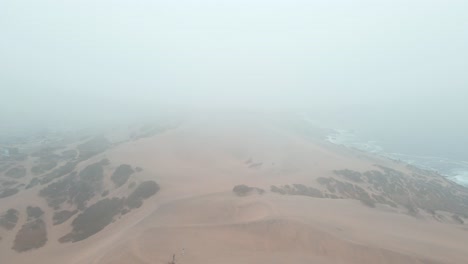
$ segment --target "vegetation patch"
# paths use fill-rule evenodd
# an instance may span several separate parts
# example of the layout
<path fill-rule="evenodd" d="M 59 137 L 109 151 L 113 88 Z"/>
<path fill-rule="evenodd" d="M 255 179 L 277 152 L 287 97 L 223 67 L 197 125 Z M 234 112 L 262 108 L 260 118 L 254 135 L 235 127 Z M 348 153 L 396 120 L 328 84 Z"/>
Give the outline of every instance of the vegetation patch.
<path fill-rule="evenodd" d="M 27 175 L 26 168 L 23 166 L 19 166 L 12 168 L 8 170 L 5 172 L 5 176 L 12 178 L 16 178 L 15 179 L 24 177 Z"/>
<path fill-rule="evenodd" d="M 93 156 L 98 154 L 104 151 L 111 146 L 110 142 L 103 136 L 97 136 L 77 146 L 77 148 L 79 152 L 79 160 L 83 161 L 88 159 Z"/>
<path fill-rule="evenodd" d="M 38 164 L 32 167 L 31 170 L 32 173 L 37 175 L 42 174 L 46 172 L 51 170 L 57 166 L 57 162 L 54 160 L 40 160 Z"/>
<path fill-rule="evenodd" d="M 39 195 L 45 198 L 49 206 L 58 209 L 62 203 L 66 202 L 71 200 L 71 196 L 72 188 L 77 188 L 75 187 L 76 181 L 73 174 L 68 176 L 63 179 L 57 181 L 50 184 L 46 187 L 40 190 Z"/>
<path fill-rule="evenodd" d="M 68 176 L 60 180 L 50 184 L 39 192 L 40 196 L 44 197 L 47 201 L 49 206 L 58 209 L 62 203 L 67 202 L 76 205 L 79 210 L 84 210 L 88 201 L 98 193 L 102 187 L 103 173 L 103 166 L 101 162 L 97 162 L 88 166 L 77 175 L 76 173 L 72 173 Z"/>
<path fill-rule="evenodd" d="M 40 180 L 37 178 L 32 178 L 31 180 L 25 188 L 28 189 L 29 189 L 36 186 L 40 184 Z"/>
<path fill-rule="evenodd" d="M 36 207 L 28 206 L 26 210 L 28 218 L 28 221 L 32 219 L 37 219 L 41 217 L 44 213 L 42 209 L 40 207 Z"/>
<path fill-rule="evenodd" d="M 56 150 L 60 149 L 60 147 L 56 147 L 48 146 L 49 147 L 44 147 L 37 151 L 31 154 L 32 157 L 37 157 L 41 159 L 48 160 L 53 159 L 57 159 L 59 156 L 53 152 L 57 151 Z"/>
<path fill-rule="evenodd" d="M 151 137 L 157 134 L 159 134 L 171 128 L 172 127 L 156 124 L 148 124 L 144 125 L 137 131 L 131 136 L 134 140 L 138 139 Z"/>
<path fill-rule="evenodd" d="M 330 193 L 335 193 L 344 198 L 358 199 L 365 204 L 371 206 L 376 203 L 386 204 L 393 207 L 401 206 L 407 209 L 408 214 L 415 216 L 419 214 L 419 208 L 429 212 L 433 212 L 436 219 L 441 218 L 434 213 L 437 211 L 444 211 L 463 216 L 468 215 L 468 188 L 456 184 L 445 179 L 436 173 L 413 169 L 413 174 L 409 175 L 399 171 L 383 166 L 377 165 L 378 170 L 373 170 L 362 172 L 347 170 L 334 171 L 336 175 L 340 176 L 344 180 L 339 180 L 332 177 L 326 178 L 322 177 L 317 179 L 318 183 L 326 187 Z M 367 191 L 351 182 L 359 182 L 366 186 Z"/>
<path fill-rule="evenodd" d="M 253 169 L 256 168 L 260 168 L 263 164 L 263 162 L 259 162 L 257 163 L 253 163 L 249 164 L 249 165 L 248 167 Z"/>
<path fill-rule="evenodd" d="M 70 219 L 70 218 L 78 212 L 78 210 L 71 211 L 67 210 L 63 210 L 61 211 L 55 212 L 53 216 L 53 225 L 58 225 L 63 223 Z"/>
<path fill-rule="evenodd" d="M 61 166 L 47 174 L 43 176 L 40 180 L 41 185 L 47 184 L 55 179 L 60 178 L 68 174 L 72 173 L 75 168 L 77 164 L 77 162 L 67 162 L 67 163 L 62 166 Z"/>
<path fill-rule="evenodd" d="M 130 177 L 134 172 L 133 168 L 129 165 L 127 164 L 123 164 L 116 168 L 116 169 L 113 174 L 112 173 L 111 179 L 114 183 L 117 189 L 123 185 L 127 182 Z"/>
<path fill-rule="evenodd" d="M 11 187 L 17 184 L 18 184 L 18 182 L 13 180 L 4 180 L 0 179 L 1 185 L 3 187 Z"/>
<path fill-rule="evenodd" d="M 62 152 L 61 154 L 61 158 L 65 160 L 68 160 L 75 159 L 78 153 L 76 150 L 72 149 L 71 150 L 67 150 Z"/>
<path fill-rule="evenodd" d="M 464 221 L 459 215 L 455 214 L 453 216 L 452 214 L 452 219 L 459 224 L 464 224 Z"/>
<path fill-rule="evenodd" d="M 45 245 L 47 241 L 47 232 L 45 222 L 41 219 L 37 219 L 27 223 L 23 225 L 21 229 L 17 232 L 12 249 L 18 252 L 22 252 L 30 250 L 39 248 Z"/>
<path fill-rule="evenodd" d="M 313 197 L 318 198 L 324 198 L 323 194 L 320 190 L 313 187 L 309 187 L 302 184 L 293 184 L 292 186 L 288 185 L 280 186 L 279 187 L 272 185 L 270 189 L 272 192 L 277 193 L 284 195 L 296 195 Z"/>
<path fill-rule="evenodd" d="M 158 192 L 160 188 L 158 184 L 156 182 L 152 181 L 146 181 L 141 183 L 140 184 L 131 194 L 130 194 L 126 200 L 126 205 L 131 209 L 135 208 L 139 208 L 142 204 L 144 200 L 152 196 Z"/>
<path fill-rule="evenodd" d="M 249 194 L 251 194 L 255 192 L 259 194 L 263 194 L 265 192 L 264 190 L 260 188 L 252 187 L 242 184 L 243 185 L 238 185 L 234 186 L 233 190 L 232 190 L 236 195 L 241 196 L 245 196 Z"/>
<path fill-rule="evenodd" d="M 0 226 L 1 226 L 6 229 L 9 230 L 13 229 L 16 225 L 18 221 L 19 217 L 19 212 L 15 209 L 10 209 L 8 210 L 0 216 Z"/>
<path fill-rule="evenodd" d="M 354 182 L 362 182 L 364 181 L 360 178 L 362 177 L 361 173 L 356 171 L 346 169 L 344 170 L 335 170 L 334 173 Z"/>
<path fill-rule="evenodd" d="M 0 159 L 0 173 L 2 173 L 10 168 L 11 164 L 9 163 L 7 163 L 1 160 L 1 156 Z"/>
<path fill-rule="evenodd" d="M 19 192 L 19 190 L 15 188 L 9 188 L 7 189 L 6 189 L 0 192 L 0 198 L 4 198 L 14 195 Z"/>
<path fill-rule="evenodd" d="M 96 184 L 100 186 L 98 187 L 101 187 L 104 174 L 103 164 L 100 162 L 89 165 L 79 173 L 79 175 L 80 181 L 91 184 Z"/>
<path fill-rule="evenodd" d="M 115 217 L 119 215 L 123 207 L 123 199 L 116 198 L 110 199 L 106 198 L 90 206 L 75 218 L 72 223 L 73 231 L 59 239 L 60 242 L 75 242 L 83 240 L 97 233 L 103 229 L 113 221 Z"/>

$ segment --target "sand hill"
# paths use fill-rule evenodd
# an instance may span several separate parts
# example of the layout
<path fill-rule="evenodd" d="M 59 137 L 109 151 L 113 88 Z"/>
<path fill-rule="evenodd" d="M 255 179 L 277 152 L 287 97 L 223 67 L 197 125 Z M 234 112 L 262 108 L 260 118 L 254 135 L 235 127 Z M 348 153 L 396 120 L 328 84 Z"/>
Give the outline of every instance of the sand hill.
<path fill-rule="evenodd" d="M 190 118 L 179 123 L 161 123 L 142 126 L 130 126 L 93 136 L 69 135 L 41 141 L 28 142 L 19 146 L 20 151 L 0 160 L 0 254 L 7 263 L 172 263 L 324 263 L 467 263 L 468 230 L 465 223 L 468 216 L 468 190 L 449 181 L 436 173 L 420 170 L 404 164 L 331 144 L 323 140 L 323 131 L 303 124 L 298 120 L 257 116 L 244 117 L 215 115 Z"/>

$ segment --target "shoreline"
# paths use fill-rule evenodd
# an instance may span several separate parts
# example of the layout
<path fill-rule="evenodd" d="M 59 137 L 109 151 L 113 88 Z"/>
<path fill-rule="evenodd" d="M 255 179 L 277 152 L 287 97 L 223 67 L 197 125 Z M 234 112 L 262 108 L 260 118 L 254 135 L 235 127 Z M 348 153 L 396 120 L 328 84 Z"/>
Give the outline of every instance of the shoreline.
<path fill-rule="evenodd" d="M 411 155 L 409 154 L 391 152 L 386 152 L 383 147 L 379 146 L 376 141 L 367 141 L 361 140 L 353 133 L 347 130 L 339 129 L 333 129 L 334 133 L 327 136 L 326 141 L 336 145 L 341 145 L 349 148 L 353 148 L 375 155 L 393 160 L 399 161 L 422 169 L 436 172 L 448 179 L 464 187 L 468 187 L 468 162 L 459 160 L 452 160 L 444 157 Z"/>

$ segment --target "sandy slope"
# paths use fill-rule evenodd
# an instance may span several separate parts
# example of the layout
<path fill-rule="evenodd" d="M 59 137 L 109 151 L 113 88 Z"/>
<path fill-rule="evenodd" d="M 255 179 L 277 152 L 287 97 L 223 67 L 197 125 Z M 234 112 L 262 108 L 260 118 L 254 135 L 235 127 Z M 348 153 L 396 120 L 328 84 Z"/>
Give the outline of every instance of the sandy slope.
<path fill-rule="evenodd" d="M 180 263 L 285 263 L 292 261 L 305 264 L 313 261 L 320 263 L 448 263 L 451 259 L 455 263 L 463 263 L 464 256 L 462 243 L 467 237 L 441 225 L 420 225 L 417 220 L 404 216 L 390 217 L 393 223 L 388 223 L 388 213 L 376 212 L 365 219 L 357 220 L 367 209 L 355 203 L 348 201 L 312 201 L 295 197 L 288 199 L 279 199 L 273 196 L 238 198 L 228 193 L 206 197 L 194 198 L 170 204 L 171 209 L 163 208 L 145 221 L 138 234 L 120 246 L 119 255 L 107 254 L 96 263 L 123 263 L 120 258 L 131 259 L 136 263 L 165 263 L 171 256 L 171 252 L 175 253 Z M 397 229 L 390 233 L 387 229 L 396 225 Z M 221 209 L 224 215 L 213 214 Z M 346 220 L 350 210 L 353 217 Z M 419 237 L 413 237 L 407 233 L 418 234 Z M 450 234 L 450 239 L 443 238 Z M 202 214 L 196 215 L 199 210 Z"/>
<path fill-rule="evenodd" d="M 117 164 L 128 163 L 145 168 L 143 178 L 156 180 L 161 186 L 161 191 L 133 214 L 125 216 L 95 235 L 84 241 L 66 244 L 51 241 L 42 249 L 20 254 L 2 248 L 2 257 L 12 263 L 122 263 L 167 263 L 176 253 L 176 263 L 367 263 L 467 263 L 468 253 L 463 247 L 468 243 L 468 231 L 461 226 L 411 217 L 384 206 L 369 208 L 354 200 L 342 200 L 322 199 L 300 196 L 283 196 L 272 193 L 239 197 L 230 192 L 235 184 L 245 184 L 269 190 L 269 186 L 298 183 L 317 187 L 316 177 L 332 175 L 332 170 L 346 168 L 360 170 L 371 169 L 375 162 L 404 170 L 401 165 L 306 139 L 300 135 L 287 129 L 281 128 L 271 121 L 261 121 L 254 119 L 239 121 L 213 121 L 207 118 L 194 121 L 160 135 L 123 144 L 107 152 L 105 156 Z M 245 162 L 250 159 L 262 165 L 251 169 Z M 50 238 L 57 238 L 60 234 L 50 234 Z"/>

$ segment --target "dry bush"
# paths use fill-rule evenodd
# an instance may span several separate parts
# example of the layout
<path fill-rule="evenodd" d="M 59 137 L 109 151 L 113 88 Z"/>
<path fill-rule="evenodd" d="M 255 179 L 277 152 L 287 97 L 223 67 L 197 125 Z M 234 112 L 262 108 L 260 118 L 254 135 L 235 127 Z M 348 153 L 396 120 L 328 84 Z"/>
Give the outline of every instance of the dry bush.
<path fill-rule="evenodd" d="M 78 212 L 78 210 L 70 211 L 66 210 L 62 210 L 62 211 L 55 212 L 53 216 L 53 225 L 57 225 L 61 224 L 65 222 Z"/>
<path fill-rule="evenodd" d="M 15 209 L 10 209 L 0 216 L 0 226 L 4 227 L 5 229 L 9 230 L 13 229 L 16 225 L 18 221 L 19 217 L 18 218 L 19 212 Z"/>
<path fill-rule="evenodd" d="M 40 207 L 36 207 L 28 206 L 26 210 L 28 218 L 28 220 L 34 219 L 38 219 L 40 217 L 44 214 L 44 212 Z"/>
<path fill-rule="evenodd" d="M 12 178 L 18 179 L 19 178 L 25 177 L 27 175 L 26 168 L 23 166 L 20 166 L 12 168 L 5 172 L 5 176 Z"/>
<path fill-rule="evenodd" d="M 16 194 L 20 191 L 18 189 L 14 188 L 7 188 L 9 189 L 5 189 L 1 192 L 0 193 L 0 198 L 5 198 Z"/>
<path fill-rule="evenodd" d="M 133 168 L 129 165 L 127 164 L 123 164 L 116 168 L 116 169 L 112 175 L 111 178 L 116 188 L 118 188 L 125 184 L 134 172 Z"/>
<path fill-rule="evenodd" d="M 45 245 L 47 241 L 47 234 L 45 222 L 41 219 L 37 219 L 27 223 L 23 225 L 16 235 L 12 249 L 18 252 L 28 251 L 29 250 L 39 248 Z"/>
<path fill-rule="evenodd" d="M 460 224 L 464 224 L 464 221 L 459 215 L 455 214 L 453 216 L 452 214 L 452 219 L 458 223 Z"/>
<path fill-rule="evenodd" d="M 146 181 L 141 183 L 140 184 L 131 194 L 130 194 L 126 200 L 126 205 L 131 209 L 135 208 L 139 208 L 142 204 L 144 200 L 152 196 L 158 192 L 160 188 L 158 184 L 156 182 L 152 181 Z"/>
<path fill-rule="evenodd" d="M 111 199 L 105 199 L 101 200 L 90 206 L 86 209 L 73 220 L 72 225 L 73 229 L 70 233 L 59 239 L 60 242 L 75 242 L 83 240 L 95 234 L 103 229 L 113 221 L 115 216 L 119 215 L 123 207 L 123 199 L 115 198 Z"/>
<path fill-rule="evenodd" d="M 279 187 L 272 185 L 270 189 L 272 192 L 277 193 L 284 195 L 293 195 L 306 196 L 318 198 L 324 198 L 322 191 L 313 187 L 309 187 L 302 184 L 293 184 L 292 186 L 288 185 L 281 186 Z"/>
<path fill-rule="evenodd" d="M 252 191 L 252 188 L 246 185 L 242 184 L 243 185 L 237 185 L 233 188 L 233 192 L 239 196 L 244 196 L 248 194 L 248 193 Z"/>
<path fill-rule="evenodd" d="M 236 195 L 240 196 L 244 196 L 249 194 L 253 192 L 256 192 L 261 195 L 262 194 L 265 192 L 263 189 L 254 187 L 250 187 L 246 185 L 242 184 L 243 185 L 238 185 L 234 186 L 233 190 L 232 190 Z"/>
<path fill-rule="evenodd" d="M 31 168 L 31 172 L 37 175 L 44 173 L 56 167 L 57 166 L 57 162 L 54 160 L 47 160 L 41 159 L 39 163 Z"/>
<path fill-rule="evenodd" d="M 111 146 L 111 143 L 103 136 L 97 136 L 92 139 L 85 142 L 77 146 L 77 148 L 79 151 L 79 160 L 83 161 L 88 159 L 93 156 L 98 154 L 104 151 Z"/>

